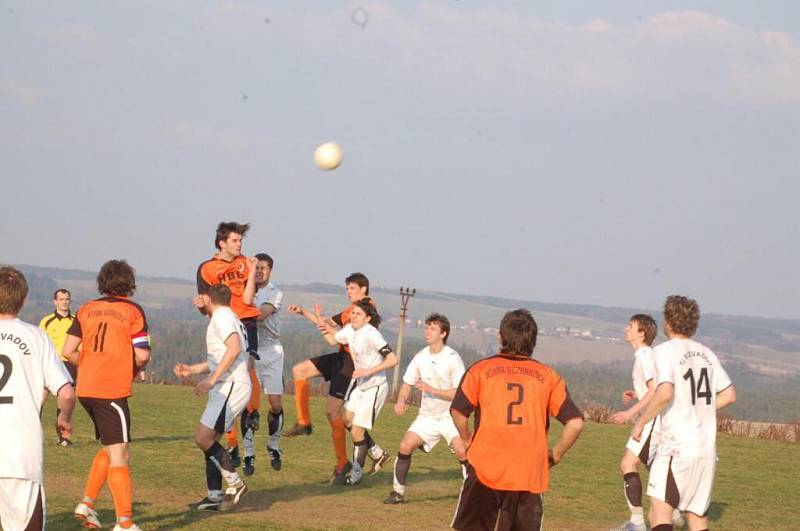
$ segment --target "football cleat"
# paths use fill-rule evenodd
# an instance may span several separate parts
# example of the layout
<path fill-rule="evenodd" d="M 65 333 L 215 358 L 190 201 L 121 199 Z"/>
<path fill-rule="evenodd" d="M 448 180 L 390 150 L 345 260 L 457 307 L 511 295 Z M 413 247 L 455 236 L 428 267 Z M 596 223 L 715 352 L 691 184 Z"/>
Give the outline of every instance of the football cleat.
<path fill-rule="evenodd" d="M 223 499 L 212 499 L 208 497 L 204 497 L 200 502 L 193 506 L 194 510 L 205 511 L 220 511 L 222 504 Z"/>
<path fill-rule="evenodd" d="M 232 466 L 237 469 L 241 464 L 241 459 L 238 446 L 234 446 L 236 447 L 226 449 L 230 458 Z"/>
<path fill-rule="evenodd" d="M 347 475 L 352 471 L 352 465 L 349 461 L 339 470 L 335 467 L 330 483 L 331 485 L 338 486 L 347 485 Z"/>
<path fill-rule="evenodd" d="M 81 521 L 83 526 L 88 529 L 99 529 L 103 527 L 100 522 L 96 511 L 85 503 L 81 502 L 75 507 L 74 514 L 75 518 Z"/>
<path fill-rule="evenodd" d="M 311 425 L 306 425 L 296 424 L 289 429 L 284 431 L 282 435 L 285 437 L 292 437 L 302 435 L 312 435 L 313 430 Z"/>
<path fill-rule="evenodd" d="M 390 460 L 390 456 L 388 452 L 384 450 L 383 454 L 379 458 L 372 460 L 372 464 L 369 473 L 370 477 L 378 473 L 386 463 Z"/>
<path fill-rule="evenodd" d="M 244 459 L 244 464 L 243 471 L 246 476 L 252 476 L 255 471 L 255 456 L 246 456 Z"/>
<path fill-rule="evenodd" d="M 268 448 L 268 451 L 271 457 L 271 464 L 272 468 L 276 471 L 280 471 L 282 467 L 282 454 L 281 450 L 277 449 Z"/>
<path fill-rule="evenodd" d="M 351 471 L 350 475 L 347 476 L 346 481 L 346 486 L 354 486 L 360 484 L 363 478 L 363 472 L 356 473 L 353 471 Z"/>
<path fill-rule="evenodd" d="M 231 505 L 235 505 L 239 503 L 240 499 L 247 493 L 248 489 L 244 481 L 240 480 L 236 485 L 230 486 L 226 489 L 224 500 L 225 504 Z"/>
<path fill-rule="evenodd" d="M 389 495 L 383 502 L 385 504 L 392 504 L 392 505 L 405 503 L 404 496 L 401 494 L 393 490 Z"/>
<path fill-rule="evenodd" d="M 73 446 L 73 444 L 70 440 L 65 438 L 66 439 L 60 439 L 57 444 L 62 447 L 69 447 Z"/>

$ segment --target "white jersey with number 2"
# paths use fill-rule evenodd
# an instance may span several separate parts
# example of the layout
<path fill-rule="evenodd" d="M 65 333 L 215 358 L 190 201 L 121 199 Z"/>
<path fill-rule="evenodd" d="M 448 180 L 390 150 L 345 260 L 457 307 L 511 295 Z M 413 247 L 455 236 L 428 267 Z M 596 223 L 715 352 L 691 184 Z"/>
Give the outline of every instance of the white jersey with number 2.
<path fill-rule="evenodd" d="M 43 436 L 40 417 L 44 389 L 56 395 L 61 387 L 72 381 L 65 367 L 59 358 L 52 342 L 39 328 L 17 319 L 0 320 L 0 425 L 2 432 L 0 439 L 0 477 L 26 479 L 43 485 Z"/>
<path fill-rule="evenodd" d="M 733 384 L 714 352 L 694 340 L 674 338 L 654 348 L 654 358 L 656 374 L 655 386 L 671 382 L 674 386 L 674 398 L 661 415 L 660 437 L 657 454 L 684 457 L 705 457 L 714 458 L 716 454 L 716 395 Z"/>

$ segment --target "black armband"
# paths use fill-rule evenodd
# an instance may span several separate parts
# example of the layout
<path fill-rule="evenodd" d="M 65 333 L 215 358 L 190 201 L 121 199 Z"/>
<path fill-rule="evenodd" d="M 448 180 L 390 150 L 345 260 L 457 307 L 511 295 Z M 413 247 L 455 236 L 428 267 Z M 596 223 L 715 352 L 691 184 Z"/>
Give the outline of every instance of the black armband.
<path fill-rule="evenodd" d="M 387 356 L 392 352 L 392 348 L 387 344 L 386 344 L 378 351 L 381 356 L 385 358 Z"/>

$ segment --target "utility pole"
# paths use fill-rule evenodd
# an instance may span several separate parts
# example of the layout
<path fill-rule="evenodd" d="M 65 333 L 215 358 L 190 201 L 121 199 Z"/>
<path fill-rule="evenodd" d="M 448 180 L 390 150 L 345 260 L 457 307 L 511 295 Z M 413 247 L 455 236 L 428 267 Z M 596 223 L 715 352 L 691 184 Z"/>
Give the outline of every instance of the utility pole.
<path fill-rule="evenodd" d="M 401 305 L 400 326 L 398 336 L 396 351 L 396 355 L 398 359 L 398 363 L 394 368 L 392 382 L 392 395 L 396 400 L 399 390 L 398 386 L 402 357 L 402 349 L 404 332 L 407 313 L 407 309 L 409 298 L 414 296 L 416 292 L 416 289 L 404 287 L 400 287 Z"/>

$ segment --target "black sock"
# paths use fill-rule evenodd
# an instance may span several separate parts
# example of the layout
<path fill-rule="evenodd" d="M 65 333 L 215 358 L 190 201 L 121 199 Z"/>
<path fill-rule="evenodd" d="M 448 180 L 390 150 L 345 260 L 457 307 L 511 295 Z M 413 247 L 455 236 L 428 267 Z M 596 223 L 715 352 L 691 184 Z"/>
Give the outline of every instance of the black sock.
<path fill-rule="evenodd" d="M 365 435 L 365 439 L 364 440 L 366 444 L 366 446 L 368 450 L 372 448 L 375 444 L 374 440 L 371 437 L 368 431 L 365 430 L 364 435 Z"/>
<path fill-rule="evenodd" d="M 268 415 L 268 422 L 269 436 L 273 435 L 281 429 L 283 422 L 283 410 L 281 409 L 277 414 L 273 413 L 271 409 Z"/>
<path fill-rule="evenodd" d="M 405 486 L 408 472 L 411 464 L 411 455 L 403 454 L 399 452 L 397 454 L 397 458 L 394 469 L 394 480 L 400 485 Z"/>
<path fill-rule="evenodd" d="M 207 455 L 205 459 L 207 487 L 210 491 L 216 490 L 218 491 L 222 490 L 222 476 L 220 471 L 211 459 Z"/>
<path fill-rule="evenodd" d="M 354 446 L 354 459 L 363 469 L 367 454 L 367 448 L 365 439 L 357 442 L 355 441 L 353 442 Z"/>
<path fill-rule="evenodd" d="M 629 505 L 633 507 L 642 507 L 642 486 L 640 477 L 637 472 L 625 473 L 623 477 L 624 483 L 624 491 Z"/>
<path fill-rule="evenodd" d="M 652 527 L 651 531 L 673 531 L 673 528 L 672 524 L 661 524 L 654 527 Z"/>
<path fill-rule="evenodd" d="M 235 468 L 233 466 L 229 455 L 217 440 L 204 452 L 208 460 L 215 460 L 222 469 L 229 472 L 235 472 Z"/>

